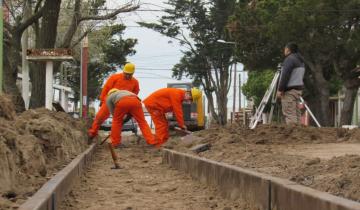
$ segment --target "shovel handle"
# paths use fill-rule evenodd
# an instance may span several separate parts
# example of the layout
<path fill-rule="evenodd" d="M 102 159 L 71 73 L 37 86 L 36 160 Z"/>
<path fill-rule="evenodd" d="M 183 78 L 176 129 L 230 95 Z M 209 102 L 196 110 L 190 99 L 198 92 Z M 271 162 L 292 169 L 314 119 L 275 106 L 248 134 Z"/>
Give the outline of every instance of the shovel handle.
<path fill-rule="evenodd" d="M 192 134 L 192 132 L 187 130 L 182 129 L 178 127 L 174 127 L 174 130 L 179 131 L 183 133 L 190 134 Z"/>
<path fill-rule="evenodd" d="M 103 145 L 106 140 L 110 137 L 110 133 L 100 144 L 101 145 Z"/>
<path fill-rule="evenodd" d="M 120 169 L 120 166 L 118 162 L 118 158 L 111 143 L 108 143 L 108 146 L 114 163 L 114 165 L 113 169 Z"/>

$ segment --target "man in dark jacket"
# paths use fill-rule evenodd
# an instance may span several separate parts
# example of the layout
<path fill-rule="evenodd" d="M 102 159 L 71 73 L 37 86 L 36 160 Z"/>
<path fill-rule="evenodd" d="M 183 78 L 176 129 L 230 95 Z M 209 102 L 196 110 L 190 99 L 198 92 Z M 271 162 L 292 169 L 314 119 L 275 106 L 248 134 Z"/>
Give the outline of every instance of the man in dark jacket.
<path fill-rule="evenodd" d="M 303 80 L 304 75 L 305 71 L 304 59 L 299 52 L 298 46 L 294 43 L 288 43 L 284 49 L 285 60 L 284 60 L 280 78 L 278 90 L 277 94 L 278 98 L 281 98 L 282 110 L 283 114 L 285 117 L 286 124 L 300 124 L 300 117 L 301 113 L 297 105 L 301 96 L 304 85 Z"/>

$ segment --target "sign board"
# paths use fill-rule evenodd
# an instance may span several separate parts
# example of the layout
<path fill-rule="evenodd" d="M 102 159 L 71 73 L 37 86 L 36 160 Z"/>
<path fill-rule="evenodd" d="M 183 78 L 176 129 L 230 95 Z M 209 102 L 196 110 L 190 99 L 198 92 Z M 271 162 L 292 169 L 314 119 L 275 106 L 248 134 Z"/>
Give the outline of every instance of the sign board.
<path fill-rule="evenodd" d="M 26 58 L 27 60 L 42 61 L 58 61 L 69 60 L 73 60 L 73 53 L 72 49 L 64 48 L 59 48 L 55 49 L 27 49 L 26 52 Z"/>

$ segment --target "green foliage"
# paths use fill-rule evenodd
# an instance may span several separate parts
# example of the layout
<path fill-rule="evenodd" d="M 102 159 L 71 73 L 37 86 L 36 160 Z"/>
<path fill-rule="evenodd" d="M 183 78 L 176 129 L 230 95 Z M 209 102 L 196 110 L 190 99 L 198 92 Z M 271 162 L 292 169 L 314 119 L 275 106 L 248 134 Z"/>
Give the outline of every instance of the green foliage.
<path fill-rule="evenodd" d="M 194 84 L 203 86 L 206 95 L 211 103 L 213 102 L 212 95 L 214 93 L 217 99 L 218 114 L 214 111 L 215 104 L 210 105 L 214 117 L 219 124 L 226 124 L 227 100 L 227 95 L 231 81 L 230 66 L 232 62 L 231 58 L 234 54 L 234 45 L 221 43 L 216 42 L 220 39 L 231 41 L 226 28 L 226 24 L 230 15 L 233 14 L 235 6 L 235 0 L 215 0 L 211 1 L 195 0 L 168 0 L 167 2 L 169 9 L 165 9 L 166 15 L 162 16 L 158 23 L 138 23 L 145 27 L 150 28 L 164 35 L 178 40 L 187 50 L 183 51 L 184 54 L 179 63 L 173 67 L 173 77 L 180 79 L 184 76 L 193 79 Z"/>
<path fill-rule="evenodd" d="M 320 64 L 323 68 L 323 73 L 327 81 L 332 80 L 332 77 L 341 77 L 344 79 L 360 60 L 360 19 L 359 17 L 360 5 L 358 0 L 346 0 L 342 1 L 332 0 L 269 0 L 265 1 L 242 1 L 238 5 L 236 12 L 231 19 L 232 34 L 238 41 L 239 52 L 238 56 L 249 69 L 265 69 L 274 66 L 281 61 L 282 49 L 287 42 L 292 41 L 298 43 L 307 63 Z"/>
<path fill-rule="evenodd" d="M 315 114 L 323 125 L 330 125 L 329 95 L 336 94 L 342 84 L 349 90 L 360 87 L 359 72 L 353 71 L 360 60 L 360 20 L 359 15 L 360 7 L 359 0 L 265 0 L 261 1 L 249 0 L 238 3 L 235 13 L 228 24 L 232 35 L 238 42 L 238 56 L 245 65 L 247 69 L 258 70 L 273 68 L 277 63 L 282 61 L 282 48 L 290 41 L 296 42 L 299 46 L 306 63 L 305 95 L 309 100 L 314 101 L 313 109 L 318 111 Z M 353 104 L 352 97 L 347 97 L 343 104 Z"/>
<path fill-rule="evenodd" d="M 333 76 L 329 82 L 330 84 L 330 94 L 333 95 L 337 95 L 339 90 L 341 90 L 341 89 L 343 85 L 343 81 L 341 79 L 334 77 Z"/>
<path fill-rule="evenodd" d="M 246 0 L 248 1 L 240 1 L 237 5 L 235 12 L 229 19 L 228 28 L 232 37 L 237 43 L 237 56 L 246 67 L 247 69 L 256 70 L 262 70 L 276 67 L 279 62 L 281 62 L 281 51 L 284 45 L 287 41 L 282 40 L 279 42 L 276 38 L 278 33 L 270 33 L 271 27 L 272 27 L 270 22 L 275 8 L 269 7 L 260 7 L 256 1 Z M 262 4 L 262 0 L 259 4 Z M 284 29 L 284 33 L 286 33 Z"/>
<path fill-rule="evenodd" d="M 88 96 L 90 100 L 94 100 L 97 99 L 99 94 L 100 94 L 104 79 L 109 76 L 109 74 L 116 72 L 116 68 L 111 66 L 104 63 L 96 62 L 97 61 L 93 62 L 88 63 Z M 80 92 L 80 75 L 81 69 L 79 68 L 75 68 L 77 69 L 73 69 L 69 72 L 70 74 L 68 78 L 68 82 L 69 82 L 74 91 L 74 99 L 75 101 L 79 101 Z M 80 61 L 77 61 L 77 65 L 80 66 Z"/>
<path fill-rule="evenodd" d="M 235 0 L 227 1 L 216 1 L 206 2 L 199 0 L 169 0 L 167 3 L 171 9 L 166 9 L 167 15 L 162 16 L 158 23 L 138 23 L 141 25 L 159 32 L 164 35 L 179 40 L 179 42 L 190 50 L 184 52 L 184 56 L 181 60 L 179 64 L 174 67 L 174 76 L 178 78 L 185 76 L 201 79 L 207 76 L 211 68 L 222 69 L 227 68 L 230 64 L 230 58 L 233 54 L 233 46 L 228 46 L 216 42 L 216 40 L 229 38 L 226 32 L 225 26 L 228 16 L 232 13 Z M 183 28 L 189 29 L 189 35 L 186 36 Z"/>
<path fill-rule="evenodd" d="M 274 71 L 272 70 L 264 70 L 262 71 L 255 71 L 249 72 L 248 79 L 246 83 L 242 87 L 243 94 L 249 99 L 253 99 L 255 106 L 259 105 L 266 91 L 269 87 L 274 76 Z"/>

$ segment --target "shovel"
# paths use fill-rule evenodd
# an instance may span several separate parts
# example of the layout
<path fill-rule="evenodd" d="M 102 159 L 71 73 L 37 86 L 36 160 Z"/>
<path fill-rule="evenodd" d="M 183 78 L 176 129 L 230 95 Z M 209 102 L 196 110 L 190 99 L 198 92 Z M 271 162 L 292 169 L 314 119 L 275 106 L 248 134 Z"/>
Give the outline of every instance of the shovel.
<path fill-rule="evenodd" d="M 112 157 L 114 163 L 114 167 L 111 167 L 111 169 L 121 169 L 120 165 L 119 164 L 117 154 L 116 154 L 112 145 L 109 141 L 108 143 L 108 147 Z M 110 136 L 110 134 L 104 138 L 100 144 L 101 145 L 103 145 Z"/>
<path fill-rule="evenodd" d="M 194 137 L 193 132 L 179 128 L 180 127 L 174 127 L 174 130 L 184 135 L 181 139 L 182 139 L 185 144 L 190 144 L 194 141 L 198 139 L 199 138 L 195 136 Z"/>
<path fill-rule="evenodd" d="M 120 165 L 119 164 L 117 154 L 115 152 L 113 147 L 111 143 L 108 143 L 108 145 L 112 158 L 114 163 L 114 167 L 111 167 L 111 169 L 121 169 Z"/>
<path fill-rule="evenodd" d="M 175 126 L 174 129 L 176 131 L 187 136 L 192 135 L 192 132 L 187 130 L 182 129 L 179 127 Z"/>
<path fill-rule="evenodd" d="M 186 130 L 184 130 L 178 127 L 174 127 L 175 130 L 180 133 L 184 134 L 186 135 L 181 138 L 182 142 L 182 144 L 186 147 L 191 147 L 190 150 L 196 153 L 199 153 L 207 150 L 210 149 L 211 145 L 208 143 L 202 144 L 198 144 L 201 142 L 199 142 L 202 138 L 193 135 L 193 132 Z M 194 144 L 195 142 L 195 146 L 193 146 Z"/>
<path fill-rule="evenodd" d="M 105 138 L 104 139 L 100 144 L 101 145 L 103 145 L 105 142 L 110 136 L 110 134 Z"/>

